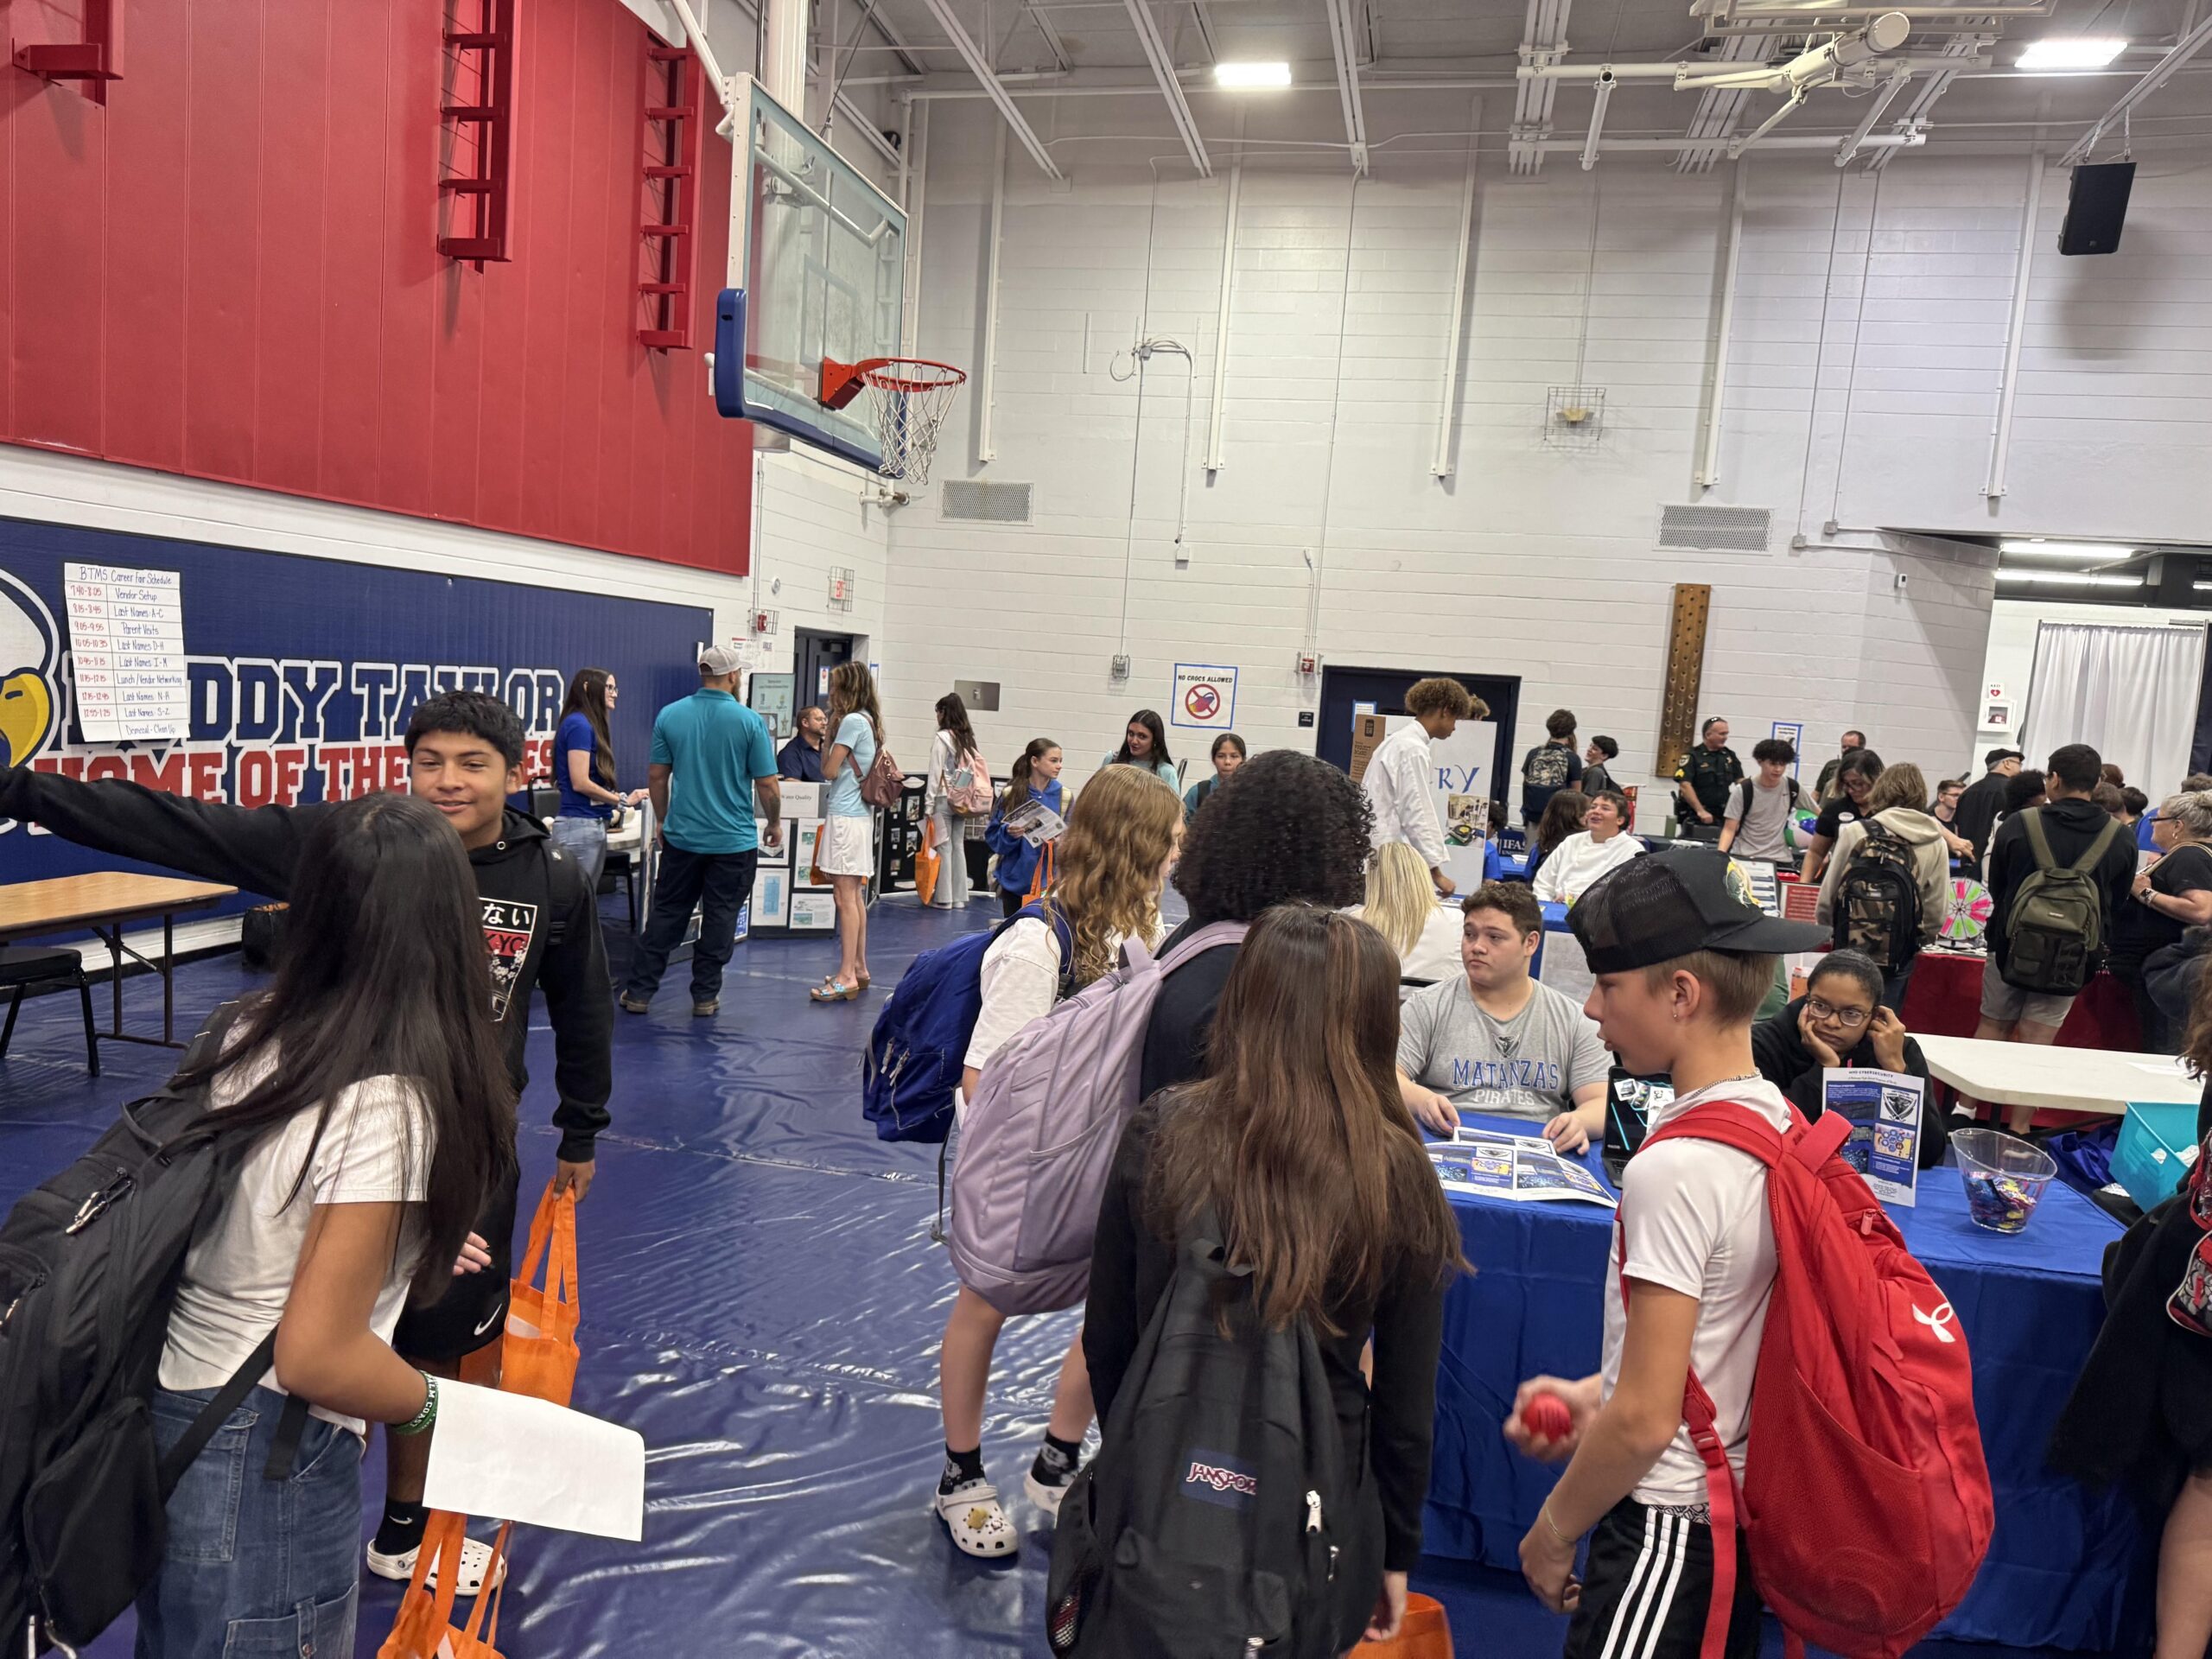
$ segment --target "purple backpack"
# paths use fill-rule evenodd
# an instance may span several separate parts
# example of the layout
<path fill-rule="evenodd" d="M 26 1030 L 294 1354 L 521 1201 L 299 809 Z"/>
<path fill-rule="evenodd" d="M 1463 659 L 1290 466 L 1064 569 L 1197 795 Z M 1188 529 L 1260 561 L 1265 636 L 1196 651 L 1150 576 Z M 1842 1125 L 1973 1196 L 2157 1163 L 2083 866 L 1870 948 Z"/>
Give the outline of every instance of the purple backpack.
<path fill-rule="evenodd" d="M 1157 960 L 1136 941 L 1124 946 L 1124 965 L 1096 981 L 1023 1029 L 985 1067 L 959 1128 L 952 1174 L 953 1203 L 949 1243 L 957 1278 L 1002 1314 L 1033 1313 L 1072 1306 L 1085 1299 L 1098 1211 L 1121 1135 L 1138 1104 L 1143 1045 L 1164 976 L 1207 950 L 1243 940 L 1247 923 L 1214 923 L 1199 929 Z"/>

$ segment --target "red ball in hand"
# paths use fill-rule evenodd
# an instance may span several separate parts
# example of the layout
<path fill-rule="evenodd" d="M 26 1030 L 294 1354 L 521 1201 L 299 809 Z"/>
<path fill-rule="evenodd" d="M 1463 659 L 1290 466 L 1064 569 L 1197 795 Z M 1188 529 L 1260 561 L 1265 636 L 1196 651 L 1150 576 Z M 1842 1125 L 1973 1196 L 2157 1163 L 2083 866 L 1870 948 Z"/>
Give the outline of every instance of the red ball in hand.
<path fill-rule="evenodd" d="M 1545 1392 L 1534 1395 L 1521 1409 L 1520 1421 L 1524 1432 L 1532 1440 L 1552 1441 L 1566 1439 L 1573 1432 L 1573 1421 L 1572 1413 L 1567 1402 L 1554 1393 Z"/>

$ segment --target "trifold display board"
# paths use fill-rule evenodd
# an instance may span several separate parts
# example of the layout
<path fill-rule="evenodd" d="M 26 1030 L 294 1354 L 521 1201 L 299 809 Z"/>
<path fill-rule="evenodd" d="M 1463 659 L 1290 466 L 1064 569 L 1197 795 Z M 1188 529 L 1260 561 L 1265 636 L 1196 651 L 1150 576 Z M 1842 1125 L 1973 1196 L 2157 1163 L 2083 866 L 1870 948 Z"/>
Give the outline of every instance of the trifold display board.
<path fill-rule="evenodd" d="M 822 797 L 826 785 L 785 779 L 780 782 L 783 817 L 781 845 L 771 850 L 764 832 L 749 911 L 750 935 L 785 931 L 817 932 L 835 929 L 835 913 L 830 888 L 810 880 L 810 870 L 822 824 Z"/>
<path fill-rule="evenodd" d="M 404 735 L 416 707 L 442 690 L 477 689 L 502 698 L 520 715 L 528 739 L 524 766 L 531 778 L 544 777 L 569 678 L 586 665 L 611 670 L 622 687 L 612 736 L 622 787 L 645 784 L 653 716 L 661 706 L 696 689 L 695 649 L 714 633 L 709 609 L 612 597 L 599 592 L 445 575 L 225 546 L 16 521 L 0 521 L 0 760 L 89 779 L 122 778 L 199 800 L 284 806 L 408 787 Z M 64 568 L 68 563 L 173 571 L 180 575 L 188 708 L 181 741 L 89 742 L 77 722 Z M 14 881 L 103 869 L 153 868 L 85 850 L 22 823 L 0 820 L 0 868 Z"/>

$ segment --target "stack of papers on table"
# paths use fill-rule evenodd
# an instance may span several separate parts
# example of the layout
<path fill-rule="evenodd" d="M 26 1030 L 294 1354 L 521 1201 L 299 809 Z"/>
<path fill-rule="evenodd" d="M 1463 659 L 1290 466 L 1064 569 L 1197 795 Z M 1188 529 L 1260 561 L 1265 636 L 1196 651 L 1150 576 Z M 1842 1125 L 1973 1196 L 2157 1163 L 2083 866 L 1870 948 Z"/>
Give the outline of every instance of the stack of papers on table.
<path fill-rule="evenodd" d="M 1613 1207 L 1618 1203 L 1599 1179 L 1578 1159 L 1564 1158 L 1544 1139 L 1462 1127 L 1452 1142 L 1430 1145 L 1427 1153 L 1446 1192 L 1489 1196 L 1519 1202 L 1580 1199 Z"/>

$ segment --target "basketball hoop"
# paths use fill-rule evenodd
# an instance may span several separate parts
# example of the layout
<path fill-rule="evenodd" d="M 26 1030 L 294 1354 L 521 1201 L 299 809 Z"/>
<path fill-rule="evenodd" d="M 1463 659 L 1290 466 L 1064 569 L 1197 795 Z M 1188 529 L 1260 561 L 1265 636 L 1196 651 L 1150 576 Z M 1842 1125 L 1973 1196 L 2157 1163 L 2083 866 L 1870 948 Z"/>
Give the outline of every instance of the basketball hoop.
<path fill-rule="evenodd" d="M 968 378 L 965 372 L 944 363 L 912 358 L 878 358 L 849 365 L 825 359 L 823 364 L 820 401 L 831 410 L 845 407 L 866 387 L 873 398 L 882 454 L 880 473 L 918 486 L 926 483 L 940 429 L 957 391 Z"/>

